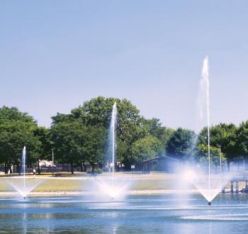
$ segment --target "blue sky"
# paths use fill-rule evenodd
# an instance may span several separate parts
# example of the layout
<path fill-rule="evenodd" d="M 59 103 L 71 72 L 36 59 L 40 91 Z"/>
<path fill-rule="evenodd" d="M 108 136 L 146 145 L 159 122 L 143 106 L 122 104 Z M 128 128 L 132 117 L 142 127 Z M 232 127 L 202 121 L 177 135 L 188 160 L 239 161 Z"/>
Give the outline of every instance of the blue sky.
<path fill-rule="evenodd" d="M 140 109 L 142 115 L 148 118 L 155 117 L 160 118 L 164 125 L 175 128 L 180 126 L 194 129 L 197 121 L 196 101 L 201 71 L 202 61 L 205 56 L 209 55 L 211 91 L 211 123 L 228 122 L 238 123 L 248 119 L 248 108 L 246 108 L 248 81 L 248 32 L 247 28 L 248 20 L 248 0 L 212 0 L 207 1 L 195 0 L 180 1 L 170 0 L 111 0 L 71 0 L 47 0 L 37 1 L 1 0 L 0 8 L 0 105 L 16 106 L 21 110 L 29 113 L 42 125 L 49 126 L 51 117 L 58 112 L 67 113 L 87 100 L 99 95 L 111 97 L 127 98 Z"/>

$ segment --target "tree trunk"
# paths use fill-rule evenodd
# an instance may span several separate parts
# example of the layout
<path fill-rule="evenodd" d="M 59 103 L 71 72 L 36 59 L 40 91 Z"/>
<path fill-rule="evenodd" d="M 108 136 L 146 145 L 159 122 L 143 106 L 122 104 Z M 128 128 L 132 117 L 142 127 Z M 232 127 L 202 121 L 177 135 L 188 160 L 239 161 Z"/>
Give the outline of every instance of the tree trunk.
<path fill-rule="evenodd" d="M 39 161 L 38 159 L 38 163 L 37 170 L 39 171 L 37 171 L 39 175 L 41 174 L 41 170 L 39 162 Z"/>
<path fill-rule="evenodd" d="M 92 171 L 93 175 L 95 171 L 95 164 L 93 163 L 91 163 Z"/>
<path fill-rule="evenodd" d="M 131 163 L 127 162 L 125 162 L 125 170 L 130 171 L 131 169 Z"/>
<path fill-rule="evenodd" d="M 69 163 L 71 164 L 71 174 L 74 174 L 74 167 L 73 162 Z"/>
<path fill-rule="evenodd" d="M 5 174 L 7 174 L 8 173 L 7 164 L 6 162 L 4 165 Z"/>
<path fill-rule="evenodd" d="M 21 167 L 19 161 L 17 164 L 17 171 L 20 176 L 21 174 Z"/>
<path fill-rule="evenodd" d="M 83 162 L 82 166 L 83 164 L 83 171 L 86 172 L 87 168 L 85 164 L 85 162 Z"/>

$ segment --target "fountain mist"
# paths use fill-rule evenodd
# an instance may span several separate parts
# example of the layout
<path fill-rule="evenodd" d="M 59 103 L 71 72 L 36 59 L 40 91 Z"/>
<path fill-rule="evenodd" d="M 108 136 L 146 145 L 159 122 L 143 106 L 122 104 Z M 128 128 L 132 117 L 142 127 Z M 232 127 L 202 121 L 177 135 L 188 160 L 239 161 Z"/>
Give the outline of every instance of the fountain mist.
<path fill-rule="evenodd" d="M 11 187 L 15 189 L 16 192 L 25 199 L 30 193 L 33 190 L 41 183 L 41 180 L 37 180 L 36 178 L 28 178 L 27 180 L 26 171 L 26 147 L 24 146 L 22 151 L 21 164 L 21 168 L 20 173 L 21 171 L 21 177 L 16 177 L 18 178 L 13 177 L 9 179 L 8 180 L 7 182 L 9 183 Z"/>

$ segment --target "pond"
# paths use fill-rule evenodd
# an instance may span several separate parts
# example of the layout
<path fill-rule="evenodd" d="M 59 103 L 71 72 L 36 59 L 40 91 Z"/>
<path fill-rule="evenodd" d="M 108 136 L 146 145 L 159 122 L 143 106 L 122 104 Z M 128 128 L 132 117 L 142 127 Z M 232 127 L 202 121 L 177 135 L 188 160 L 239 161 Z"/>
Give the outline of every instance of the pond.
<path fill-rule="evenodd" d="M 206 202 L 202 197 L 197 195 L 185 196 L 167 195 L 161 196 L 129 196 L 123 201 L 93 201 L 85 197 L 52 197 L 46 198 L 42 197 L 30 198 L 24 200 L 1 198 L 0 203 L 0 219 L 1 233 L 109 233 L 136 233 L 167 233 L 188 234 L 195 233 L 208 234 L 223 233 L 227 234 L 234 233 L 239 233 L 246 234 L 248 229 L 248 209 L 247 200 L 248 196 L 245 194 L 222 194 L 213 202 L 212 206 L 208 206 Z"/>

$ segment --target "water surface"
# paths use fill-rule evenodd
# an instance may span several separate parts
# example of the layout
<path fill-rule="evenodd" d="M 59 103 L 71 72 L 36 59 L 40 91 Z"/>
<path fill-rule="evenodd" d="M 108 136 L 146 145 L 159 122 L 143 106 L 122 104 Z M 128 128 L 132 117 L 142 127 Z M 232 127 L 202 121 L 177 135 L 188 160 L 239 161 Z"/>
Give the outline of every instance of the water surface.
<path fill-rule="evenodd" d="M 130 234 L 151 233 L 170 233 L 184 234 L 199 233 L 203 234 L 218 233 L 239 233 L 246 234 L 248 229 L 248 214 L 247 195 L 243 194 L 225 194 L 219 196 L 213 203 L 211 207 L 207 206 L 206 201 L 200 196 L 174 196 L 170 195 L 162 196 L 130 196 L 124 201 L 94 201 L 87 197 L 31 198 L 25 200 L 21 199 L 0 199 L 0 224 L 1 228 L 0 233 L 114 233 L 126 233 Z"/>

